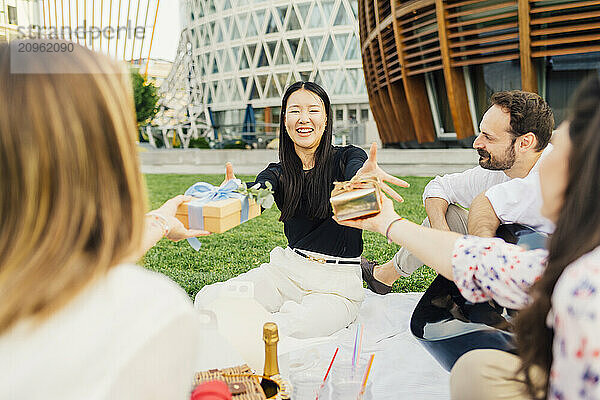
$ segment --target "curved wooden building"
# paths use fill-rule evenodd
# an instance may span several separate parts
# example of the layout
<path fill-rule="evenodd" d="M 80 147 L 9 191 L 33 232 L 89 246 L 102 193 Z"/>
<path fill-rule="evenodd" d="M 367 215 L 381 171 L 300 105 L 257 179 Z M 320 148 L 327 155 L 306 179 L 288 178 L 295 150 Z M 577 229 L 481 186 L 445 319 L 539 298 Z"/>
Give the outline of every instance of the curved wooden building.
<path fill-rule="evenodd" d="M 491 93 L 499 90 L 520 89 L 536 92 L 545 97 L 555 111 L 557 123 L 563 118 L 569 95 L 584 76 L 593 71 L 600 71 L 600 1 L 526 0 L 359 0 L 359 24 L 364 73 L 372 111 L 383 145 L 436 142 L 469 138 L 475 134 Z"/>

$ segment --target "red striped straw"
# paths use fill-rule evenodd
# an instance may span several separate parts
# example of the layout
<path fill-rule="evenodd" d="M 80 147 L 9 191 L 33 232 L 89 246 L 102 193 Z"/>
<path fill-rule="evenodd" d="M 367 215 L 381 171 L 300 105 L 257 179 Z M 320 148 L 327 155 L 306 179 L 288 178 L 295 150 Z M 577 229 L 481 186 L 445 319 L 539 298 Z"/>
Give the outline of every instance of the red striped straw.
<path fill-rule="evenodd" d="M 331 369 L 335 359 L 339 350 L 339 347 L 337 347 L 335 351 L 331 361 L 327 370 L 325 376 L 321 385 L 320 384 L 320 389 L 316 396 L 316 400 L 319 400 L 319 395 L 321 390 L 324 387 Z"/>
<path fill-rule="evenodd" d="M 336 348 L 335 352 L 330 363 L 324 378 L 323 383 L 325 383 L 329 374 L 335 359 L 338 353 L 339 349 L 339 348 L 340 347 Z"/>

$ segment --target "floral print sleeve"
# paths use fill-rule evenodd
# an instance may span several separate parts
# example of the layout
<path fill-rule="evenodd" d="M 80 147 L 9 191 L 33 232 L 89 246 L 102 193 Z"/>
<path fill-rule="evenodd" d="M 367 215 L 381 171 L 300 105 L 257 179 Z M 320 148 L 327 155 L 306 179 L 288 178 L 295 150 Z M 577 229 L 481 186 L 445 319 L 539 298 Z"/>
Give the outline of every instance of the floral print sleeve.
<path fill-rule="evenodd" d="M 552 297 L 552 311 L 548 314 L 547 324 L 554 329 L 553 354 L 553 362 L 551 370 L 548 399 L 600 399 L 600 248 L 580 258 L 566 268 L 556 284 Z"/>
<path fill-rule="evenodd" d="M 501 305 L 509 308 L 518 309 L 522 308 L 529 303 L 528 289 L 541 275 L 545 267 L 547 253 L 545 249 L 527 250 L 515 245 L 509 244 L 498 238 L 482 238 L 471 236 L 464 236 L 455 242 L 452 262 L 454 280 L 463 297 L 472 302 L 482 302 L 492 299 Z"/>

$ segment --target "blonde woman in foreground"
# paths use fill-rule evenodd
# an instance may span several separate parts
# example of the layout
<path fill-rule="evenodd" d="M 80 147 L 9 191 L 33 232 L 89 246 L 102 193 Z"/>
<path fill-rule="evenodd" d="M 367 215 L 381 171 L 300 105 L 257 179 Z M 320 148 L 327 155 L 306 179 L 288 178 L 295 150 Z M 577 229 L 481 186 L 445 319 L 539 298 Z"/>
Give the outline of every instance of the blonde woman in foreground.
<path fill-rule="evenodd" d="M 164 235 L 173 241 L 206 233 L 199 231 L 187 231 L 174 217 L 175 209 L 184 199 L 183 195 L 168 201 L 160 208 L 145 216 L 145 189 L 138 164 L 135 140 L 137 133 L 131 86 L 126 71 L 107 58 L 76 45 L 73 53 L 23 53 L 19 55 L 33 74 L 11 74 L 10 45 L 0 43 L 0 180 L 0 371 L 0 399 L 189 399 L 194 364 L 199 345 L 200 325 L 191 303 L 185 292 L 166 277 L 132 264 Z M 50 73 L 48 67 L 59 71 L 76 70 L 76 74 Z"/>

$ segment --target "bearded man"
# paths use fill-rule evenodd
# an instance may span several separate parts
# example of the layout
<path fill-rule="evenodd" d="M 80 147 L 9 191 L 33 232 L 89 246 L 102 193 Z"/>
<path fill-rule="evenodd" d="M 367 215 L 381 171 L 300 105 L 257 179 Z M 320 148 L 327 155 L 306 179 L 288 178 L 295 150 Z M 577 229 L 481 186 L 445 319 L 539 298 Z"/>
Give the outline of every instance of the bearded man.
<path fill-rule="evenodd" d="M 427 216 L 422 225 L 478 236 L 493 236 L 501 223 L 518 223 L 548 234 L 553 232 L 553 224 L 540 215 L 541 197 L 538 175 L 539 160 L 551 151 L 550 140 L 554 124 L 553 113 L 548 104 L 537 94 L 515 90 L 495 93 L 491 98 L 491 106 L 483 116 L 480 126 L 480 133 L 472 145 L 479 155 L 479 166 L 462 172 L 435 177 L 425 188 L 423 198 Z M 408 276 L 424 264 L 402 247 L 393 258 L 382 266 L 363 258 L 361 263 L 363 279 L 371 290 L 380 294 L 390 293 L 392 285 L 398 278 Z"/>

